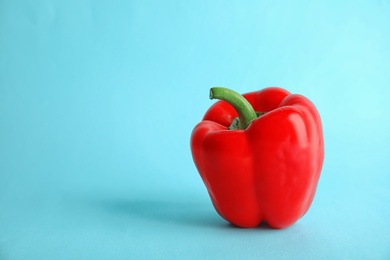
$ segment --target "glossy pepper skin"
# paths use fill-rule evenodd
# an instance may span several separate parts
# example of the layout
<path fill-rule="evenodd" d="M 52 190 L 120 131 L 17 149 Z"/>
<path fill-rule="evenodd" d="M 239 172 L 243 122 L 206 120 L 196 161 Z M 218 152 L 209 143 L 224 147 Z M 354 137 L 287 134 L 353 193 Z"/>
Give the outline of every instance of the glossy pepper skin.
<path fill-rule="evenodd" d="M 204 116 L 203 120 L 195 126 L 191 136 L 191 149 L 194 162 L 207 189 L 215 209 L 224 219 L 237 226 L 246 228 L 258 226 L 262 221 L 266 221 L 268 225 L 274 228 L 284 228 L 293 224 L 307 212 L 313 200 L 323 163 L 324 157 L 324 145 L 321 120 L 318 112 L 313 103 L 302 95 L 292 94 L 282 88 L 272 87 L 242 95 L 252 106 L 255 111 L 266 112 L 252 121 L 246 129 L 240 130 L 229 130 L 228 128 L 238 113 L 228 102 L 221 100 L 212 105 Z"/>

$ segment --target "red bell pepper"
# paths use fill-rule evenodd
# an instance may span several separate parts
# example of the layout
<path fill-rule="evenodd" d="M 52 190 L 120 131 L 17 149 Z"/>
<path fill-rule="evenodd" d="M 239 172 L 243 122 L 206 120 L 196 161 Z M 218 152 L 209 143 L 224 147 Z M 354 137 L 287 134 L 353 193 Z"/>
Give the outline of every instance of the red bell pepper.
<path fill-rule="evenodd" d="M 307 212 L 313 200 L 323 163 L 324 157 L 324 145 L 321 120 L 318 112 L 313 103 L 302 95 L 292 94 L 281 88 L 272 87 L 242 95 L 225 88 L 211 88 L 210 93 L 210 99 L 221 99 L 212 106 L 206 113 L 202 121 L 194 127 L 191 137 L 191 149 L 194 162 L 207 189 L 215 209 L 224 219 L 237 226 L 246 228 L 258 226 L 263 220 L 272 228 L 284 228 L 293 224 Z"/>

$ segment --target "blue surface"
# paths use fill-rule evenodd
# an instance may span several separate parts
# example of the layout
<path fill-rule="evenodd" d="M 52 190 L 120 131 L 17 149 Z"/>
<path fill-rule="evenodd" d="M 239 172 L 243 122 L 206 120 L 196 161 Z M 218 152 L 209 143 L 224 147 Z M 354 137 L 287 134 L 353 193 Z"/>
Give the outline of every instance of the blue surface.
<path fill-rule="evenodd" d="M 390 70 L 390 1 L 385 1 L 192 1 L 99 1 L 1 0 L 0 5 L 0 259 L 257 259 L 261 258 L 316 259 L 390 259 L 390 122 L 389 118 Z M 325 137 L 326 157 L 316 196 L 309 212 L 293 226 L 284 230 L 273 230 L 264 226 L 254 229 L 240 229 L 230 226 L 216 214 L 191 159 L 189 140 L 192 129 L 213 102 L 208 99 L 208 88 L 217 85 L 232 88 L 239 92 L 247 92 L 274 85 L 305 95 L 315 103 L 322 117 Z"/>

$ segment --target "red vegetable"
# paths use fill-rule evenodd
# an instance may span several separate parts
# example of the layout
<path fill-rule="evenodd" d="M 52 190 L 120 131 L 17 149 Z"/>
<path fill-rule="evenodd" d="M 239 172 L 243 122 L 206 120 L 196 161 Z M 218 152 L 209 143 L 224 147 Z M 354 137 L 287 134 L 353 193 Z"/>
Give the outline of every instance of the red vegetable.
<path fill-rule="evenodd" d="M 303 96 L 291 93 L 281 88 L 271 87 L 256 92 L 248 93 L 242 96 L 231 90 L 223 88 L 211 88 L 210 93 L 210 98 L 223 99 L 213 105 L 206 113 L 203 119 L 194 129 L 191 136 L 191 148 L 194 162 L 207 189 L 216 211 L 226 220 L 240 227 L 255 227 L 265 220 L 272 228 L 284 228 L 293 224 L 307 212 L 313 200 L 323 163 L 324 155 L 324 146 L 322 128 L 320 117 L 313 103 Z M 261 112 L 256 115 L 255 111 Z"/>

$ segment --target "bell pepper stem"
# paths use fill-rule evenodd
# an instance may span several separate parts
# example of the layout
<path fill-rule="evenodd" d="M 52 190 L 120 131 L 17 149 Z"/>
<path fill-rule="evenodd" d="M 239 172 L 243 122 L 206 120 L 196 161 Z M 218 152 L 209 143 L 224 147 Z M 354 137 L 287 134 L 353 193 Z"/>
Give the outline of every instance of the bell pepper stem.
<path fill-rule="evenodd" d="M 214 87 L 210 89 L 210 99 L 218 99 L 223 100 L 231 104 L 236 111 L 238 115 L 239 119 L 239 129 L 245 129 L 249 126 L 251 122 L 257 118 L 256 113 L 251 105 L 243 96 L 236 92 L 227 88 L 221 87 Z"/>

